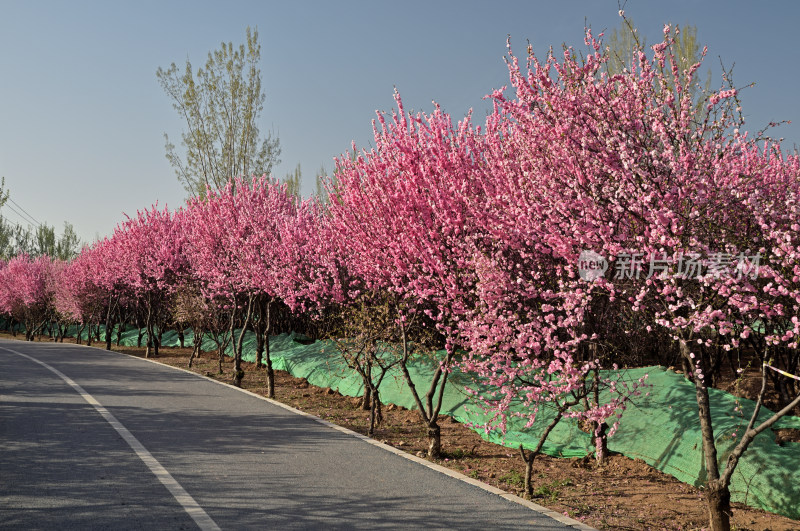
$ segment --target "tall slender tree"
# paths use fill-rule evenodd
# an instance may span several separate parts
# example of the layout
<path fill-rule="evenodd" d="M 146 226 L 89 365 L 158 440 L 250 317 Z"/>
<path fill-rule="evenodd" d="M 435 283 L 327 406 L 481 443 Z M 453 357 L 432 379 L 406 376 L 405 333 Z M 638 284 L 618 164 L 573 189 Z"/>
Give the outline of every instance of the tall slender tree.
<path fill-rule="evenodd" d="M 8 199 L 8 192 L 6 188 L 5 190 L 5 178 L 3 177 L 1 178 L 0 179 L 0 207 L 2 207 Z"/>
<path fill-rule="evenodd" d="M 626 70 L 631 68 L 631 61 L 638 51 L 647 51 L 646 37 L 634 23 L 633 19 L 622 12 L 622 21 L 620 27 L 615 29 L 609 34 L 606 42 L 607 46 L 608 60 L 605 64 L 604 69 L 609 75 L 619 74 Z M 680 80 L 686 80 L 688 71 L 704 57 L 705 48 L 697 39 L 697 26 L 687 24 L 682 27 L 678 25 L 670 25 L 671 37 L 674 41 L 673 50 L 675 61 L 674 66 Z M 687 87 L 695 104 L 695 111 L 702 115 L 704 108 L 705 94 L 709 93 L 711 80 L 711 72 L 709 68 L 703 81 L 697 73 L 693 74 L 692 81 Z M 671 90 L 675 91 L 676 87 L 673 76 L 667 75 L 666 80 Z"/>
<path fill-rule="evenodd" d="M 161 86 L 171 99 L 174 107 L 185 122 L 186 130 L 181 134 L 186 156 L 181 156 L 165 133 L 166 157 L 174 168 L 178 178 L 191 196 L 205 197 L 207 188 L 221 189 L 232 177 L 268 174 L 279 161 L 280 147 L 278 138 L 268 134 L 261 139 L 258 121 L 264 105 L 265 95 L 262 89 L 259 65 L 261 53 L 257 30 L 247 27 L 246 42 L 235 49 L 232 43 L 222 43 L 220 49 L 209 53 L 205 66 L 195 72 L 188 58 L 182 70 L 174 62 L 166 69 L 158 68 L 156 75 Z"/>

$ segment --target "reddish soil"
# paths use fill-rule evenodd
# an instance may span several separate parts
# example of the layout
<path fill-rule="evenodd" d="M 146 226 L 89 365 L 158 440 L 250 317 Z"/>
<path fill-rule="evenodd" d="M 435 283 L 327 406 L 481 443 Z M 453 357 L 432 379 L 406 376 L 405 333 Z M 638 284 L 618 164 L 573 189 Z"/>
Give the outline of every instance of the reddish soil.
<path fill-rule="evenodd" d="M 604 466 L 596 466 L 593 459 L 562 459 L 545 456 L 537 457 L 534 467 L 535 502 L 599 529 L 642 530 L 697 530 L 706 528 L 708 520 L 702 492 L 652 468 L 640 460 L 634 460 L 613 454 Z M 524 465 L 518 451 L 486 442 L 478 434 L 449 418 L 442 418 L 442 443 L 447 456 L 436 463 L 521 496 Z M 365 435 L 368 427 L 368 413 L 359 408 L 359 399 L 343 396 L 333 390 L 317 388 L 284 372 L 276 371 L 276 400 Z M 384 406 L 382 422 L 373 438 L 421 457 L 428 444 L 417 412 L 390 405 Z M 735 503 L 732 526 L 737 530 L 800 531 L 800 522 Z M 196 361 L 192 371 L 225 382 L 230 382 L 231 360 L 226 358 L 223 375 L 219 374 L 216 354 L 205 353 Z M 256 370 L 254 364 L 244 363 L 244 388 L 262 395 L 266 394 L 266 376 L 264 370 Z M 185 369 L 191 349 L 164 349 L 155 361 Z M 127 354 L 143 357 L 144 349 L 114 348 Z M 795 438 L 796 434 L 787 433 L 786 437 Z"/>

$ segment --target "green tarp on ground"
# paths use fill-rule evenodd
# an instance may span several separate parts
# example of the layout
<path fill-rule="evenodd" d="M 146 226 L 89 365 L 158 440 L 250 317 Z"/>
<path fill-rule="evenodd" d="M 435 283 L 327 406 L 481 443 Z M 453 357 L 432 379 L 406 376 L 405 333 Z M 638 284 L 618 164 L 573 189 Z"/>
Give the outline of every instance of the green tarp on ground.
<path fill-rule="evenodd" d="M 624 412 L 619 430 L 609 441 L 609 449 L 629 457 L 641 459 L 653 467 L 694 486 L 701 486 L 706 478 L 694 386 L 682 376 L 661 367 L 648 367 L 626 371 L 626 379 L 637 380 L 645 373 L 649 374 L 649 395 L 640 398 Z M 738 465 L 731 487 L 733 500 L 800 520 L 800 443 L 776 444 L 774 430 L 782 428 L 800 429 L 800 418 L 788 416 L 756 437 Z M 270 343 L 274 368 L 308 380 L 312 385 L 331 388 L 347 396 L 362 396 L 363 386 L 360 377 L 346 366 L 333 343 L 325 341 L 310 342 L 300 340 L 299 336 L 283 334 L 271 338 Z M 731 436 L 735 432 L 741 435 L 753 411 L 754 402 L 736 398 L 725 392 L 711 389 L 710 397 L 719 461 L 723 465 L 737 441 Z M 469 376 L 453 371 L 443 401 L 442 414 L 454 416 L 459 422 L 480 424 L 485 419 L 479 408 L 469 402 L 463 387 L 478 388 Z M 590 435 L 579 430 L 574 421 L 564 420 L 553 431 L 543 449 L 547 455 L 565 457 L 585 456 L 593 451 Z M 533 427 L 525 430 L 523 419 L 509 419 L 507 434 L 478 432 L 487 440 L 513 448 L 534 447 L 553 413 L 543 408 Z M 387 375 L 380 389 L 382 401 L 411 409 L 417 407 L 398 369 Z M 432 361 L 418 361 L 409 372 L 423 396 L 435 366 Z M 248 332 L 243 347 L 243 359 L 255 362 L 255 337 Z M 123 332 L 122 345 L 136 346 L 138 330 Z M 166 346 L 178 346 L 178 334 L 171 331 L 164 334 L 162 344 Z M 217 346 L 207 338 L 203 342 L 203 350 L 213 350 Z M 763 408 L 759 419 L 764 420 L 773 413 Z M 185 341 L 187 346 L 192 345 L 192 333 L 187 331 Z M 737 405 L 741 406 L 741 413 L 735 413 Z"/>
<path fill-rule="evenodd" d="M 619 430 L 609 441 L 609 448 L 631 458 L 640 458 L 655 468 L 671 475 L 686 483 L 699 486 L 705 483 L 706 477 L 694 385 L 681 376 L 659 366 L 627 371 L 634 379 L 645 372 L 649 373 L 650 395 L 639 400 L 624 413 Z M 800 417 L 786 416 L 755 438 L 739 463 L 732 480 L 732 501 L 741 502 L 800 520 L 800 443 L 787 442 L 782 445 L 776 444 L 775 430 L 782 428 L 800 429 Z M 753 412 L 755 403 L 749 400 L 739 399 L 723 391 L 711 389 L 709 393 L 719 462 L 722 467 L 739 439 L 733 437 L 734 432 L 741 436 Z M 767 419 L 774 413 L 763 407 L 759 415 L 759 422 Z M 736 413 L 737 403 L 741 406 L 741 411 Z"/>

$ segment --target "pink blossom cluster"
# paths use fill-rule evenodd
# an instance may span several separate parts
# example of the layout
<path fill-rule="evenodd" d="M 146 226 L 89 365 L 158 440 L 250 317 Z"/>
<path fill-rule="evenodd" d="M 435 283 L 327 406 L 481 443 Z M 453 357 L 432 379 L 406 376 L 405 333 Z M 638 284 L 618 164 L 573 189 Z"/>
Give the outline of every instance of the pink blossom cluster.
<path fill-rule="evenodd" d="M 7 263 L 0 263 L 0 314 L 5 314 L 26 326 L 27 335 L 32 335 L 53 312 L 51 290 L 54 279 L 64 264 L 52 261 L 46 256 L 32 258 L 23 254 L 10 259 Z"/>

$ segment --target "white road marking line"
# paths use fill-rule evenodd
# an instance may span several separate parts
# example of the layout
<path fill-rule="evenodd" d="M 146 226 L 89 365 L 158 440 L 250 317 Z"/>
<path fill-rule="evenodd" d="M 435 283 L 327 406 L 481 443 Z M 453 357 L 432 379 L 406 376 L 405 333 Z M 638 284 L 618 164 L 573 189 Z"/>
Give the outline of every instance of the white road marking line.
<path fill-rule="evenodd" d="M 170 492 L 176 500 L 203 531 L 220 531 L 220 527 L 216 523 L 173 477 L 127 428 L 92 396 L 73 380 L 52 366 L 28 355 L 8 348 L 0 347 L 0 350 L 5 350 L 28 359 L 46 368 L 61 378 L 79 394 L 114 428 L 149 469 Z"/>

